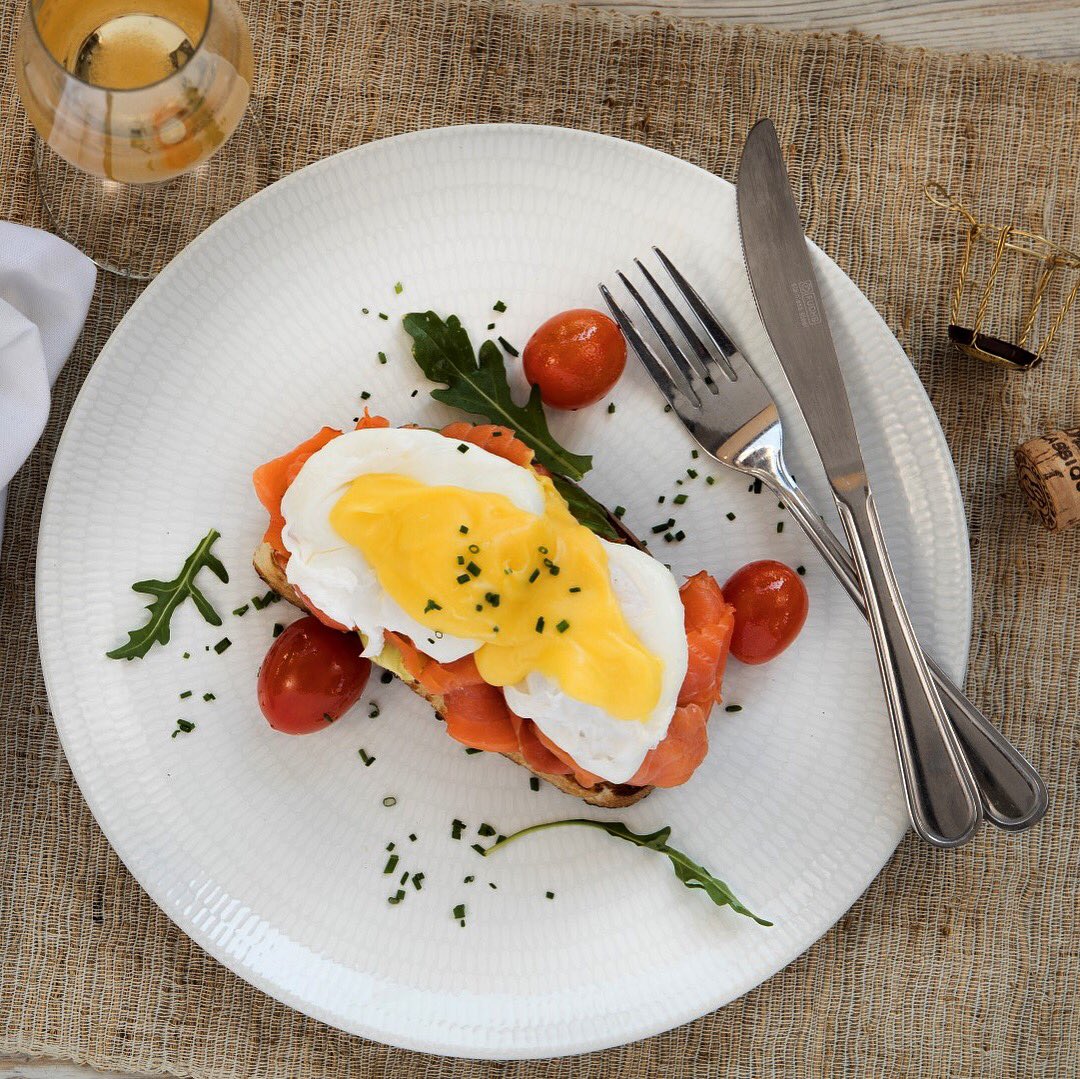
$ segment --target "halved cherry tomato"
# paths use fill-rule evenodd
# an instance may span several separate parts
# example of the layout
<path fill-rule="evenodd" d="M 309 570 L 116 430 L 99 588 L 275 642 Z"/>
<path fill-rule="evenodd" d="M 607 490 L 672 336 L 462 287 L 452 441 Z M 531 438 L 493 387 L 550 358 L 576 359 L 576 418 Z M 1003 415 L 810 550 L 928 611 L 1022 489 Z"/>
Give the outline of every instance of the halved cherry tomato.
<path fill-rule="evenodd" d="M 311 616 L 305 616 L 290 625 L 274 640 L 261 666 L 258 677 L 258 700 L 264 715 L 272 727 L 287 734 L 304 734 L 323 729 L 346 712 L 359 698 L 368 680 L 372 663 L 360 655 L 363 645 L 358 635 L 333 630 Z"/>
<path fill-rule="evenodd" d="M 621 375 L 626 363 L 626 343 L 616 323 L 602 312 L 586 309 L 572 309 L 556 315 L 546 321 L 533 333 L 523 351 L 523 370 L 528 383 L 538 386 L 544 403 L 554 408 L 574 410 L 596 402 L 611 390 Z"/>
<path fill-rule="evenodd" d="M 730 649 L 734 657 L 747 664 L 761 664 L 774 658 L 786 649 L 798 635 L 807 617 L 808 597 L 805 586 L 796 572 L 780 562 L 765 560 L 747 564 L 733 574 L 722 588 L 724 599 L 735 607 L 734 628 Z"/>

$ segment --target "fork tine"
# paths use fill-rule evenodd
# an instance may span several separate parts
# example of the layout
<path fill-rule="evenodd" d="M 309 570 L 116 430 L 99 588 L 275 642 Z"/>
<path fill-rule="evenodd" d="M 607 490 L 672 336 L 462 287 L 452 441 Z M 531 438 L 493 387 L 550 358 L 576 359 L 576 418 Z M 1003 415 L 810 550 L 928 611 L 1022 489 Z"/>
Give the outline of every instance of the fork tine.
<path fill-rule="evenodd" d="M 691 348 L 692 356 L 688 357 L 696 372 L 705 382 L 714 394 L 720 392 L 715 384 L 710 364 L 713 359 L 708 349 L 677 306 L 660 286 L 653 275 L 640 259 L 634 259 L 636 265 L 679 328 L 680 332 Z M 729 378 L 734 378 L 733 372 L 725 371 Z"/>
<path fill-rule="evenodd" d="M 676 394 L 685 398 L 687 396 L 675 382 L 668 370 L 650 346 L 641 336 L 627 314 L 615 301 L 605 284 L 600 284 L 599 289 L 620 328 L 650 376 L 670 404 L 674 407 Z"/>
<path fill-rule="evenodd" d="M 741 355 L 740 351 L 717 319 L 693 287 L 660 248 L 654 246 L 653 250 L 664 266 L 676 287 L 694 312 L 708 335 L 728 363 L 732 376 L 737 378 L 737 374 L 731 361 L 732 357 Z"/>
<path fill-rule="evenodd" d="M 625 274 L 620 271 L 616 274 L 660 340 L 674 365 L 674 369 L 668 368 L 686 396 L 690 397 L 695 403 L 700 404 L 700 399 L 693 384 L 695 379 L 699 378 L 688 360 L 663 323 L 657 316 Z"/>

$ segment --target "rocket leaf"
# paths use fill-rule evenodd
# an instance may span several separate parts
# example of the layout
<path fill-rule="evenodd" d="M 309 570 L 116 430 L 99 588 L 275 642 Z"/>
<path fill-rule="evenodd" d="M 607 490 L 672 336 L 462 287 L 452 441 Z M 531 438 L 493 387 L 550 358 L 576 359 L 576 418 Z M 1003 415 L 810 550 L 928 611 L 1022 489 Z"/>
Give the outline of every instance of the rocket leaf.
<path fill-rule="evenodd" d="M 145 656 L 155 643 L 163 645 L 170 640 L 170 621 L 173 613 L 185 599 L 190 598 L 204 619 L 212 625 L 219 626 L 223 621 L 195 583 L 195 578 L 202 568 L 209 568 L 224 584 L 229 580 L 227 570 L 211 550 L 220 533 L 211 529 L 187 558 L 178 576 L 169 582 L 153 579 L 136 582 L 131 588 L 136 592 L 155 597 L 147 608 L 150 616 L 146 624 L 130 632 L 128 642 L 107 653 L 108 658 L 128 660 Z"/>
<path fill-rule="evenodd" d="M 717 906 L 730 906 L 734 911 L 751 919 L 764 927 L 774 924 L 749 911 L 734 894 L 726 883 L 712 875 L 707 869 L 691 860 L 683 853 L 667 845 L 671 832 L 671 827 L 664 827 L 651 834 L 636 834 L 620 822 L 575 818 L 544 823 L 525 828 L 497 842 L 485 850 L 485 855 L 490 855 L 521 836 L 555 827 L 578 825 L 599 829 L 615 837 L 667 856 L 679 881 L 687 887 L 703 890 Z"/>
<path fill-rule="evenodd" d="M 410 313 L 404 316 L 403 326 L 413 340 L 413 357 L 427 378 L 446 387 L 430 391 L 433 398 L 513 430 L 518 438 L 533 450 L 538 461 L 556 474 L 579 481 L 592 466 L 591 456 L 572 453 L 559 444 L 549 430 L 538 390 L 534 385 L 525 406 L 516 404 L 511 394 L 501 350 L 490 340 L 483 343 L 477 356 L 468 335 L 456 315 L 443 320 L 434 311 Z"/>

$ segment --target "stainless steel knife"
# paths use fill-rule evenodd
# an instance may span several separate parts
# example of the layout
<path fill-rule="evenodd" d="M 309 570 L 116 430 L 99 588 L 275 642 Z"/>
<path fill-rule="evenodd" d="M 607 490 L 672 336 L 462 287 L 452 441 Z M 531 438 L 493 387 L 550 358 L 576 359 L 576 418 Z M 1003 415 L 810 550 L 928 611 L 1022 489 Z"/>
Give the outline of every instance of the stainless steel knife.
<path fill-rule="evenodd" d="M 773 124 L 762 119 L 747 137 L 737 181 L 737 203 L 743 253 L 758 310 L 821 457 L 852 553 L 865 599 L 909 811 L 916 832 L 939 847 L 957 847 L 975 836 L 982 810 L 975 780 L 942 705 L 920 649 L 889 560 L 824 307 Z"/>

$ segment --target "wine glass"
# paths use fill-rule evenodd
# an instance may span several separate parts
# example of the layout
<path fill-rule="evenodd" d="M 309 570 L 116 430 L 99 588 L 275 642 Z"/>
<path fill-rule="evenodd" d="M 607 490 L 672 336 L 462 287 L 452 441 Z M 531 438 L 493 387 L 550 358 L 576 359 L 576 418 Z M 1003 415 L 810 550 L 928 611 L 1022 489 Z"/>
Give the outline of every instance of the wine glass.
<path fill-rule="evenodd" d="M 251 38 L 234 0 L 28 0 L 14 57 L 18 92 L 36 132 L 35 169 L 44 206 L 55 230 L 90 256 L 102 269 L 145 281 L 213 220 L 268 182 L 269 158 L 265 136 L 249 106 L 253 66 Z"/>

